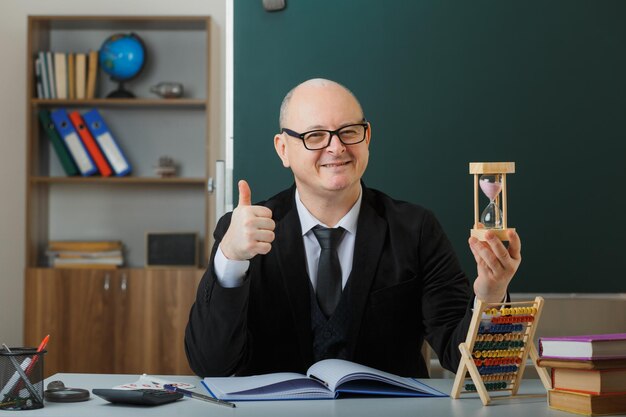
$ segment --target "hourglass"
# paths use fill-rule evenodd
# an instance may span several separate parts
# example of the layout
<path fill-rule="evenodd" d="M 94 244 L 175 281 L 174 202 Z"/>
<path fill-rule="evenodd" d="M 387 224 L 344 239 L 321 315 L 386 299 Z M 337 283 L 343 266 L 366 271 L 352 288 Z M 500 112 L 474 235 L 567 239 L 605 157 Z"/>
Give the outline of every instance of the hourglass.
<path fill-rule="evenodd" d="M 507 202 L 506 174 L 515 172 L 515 162 L 487 162 L 485 163 L 470 163 L 469 168 L 470 174 L 474 174 L 474 226 L 471 230 L 471 235 L 481 240 L 485 240 L 485 234 L 489 229 L 502 241 L 508 240 L 507 233 Z M 489 200 L 488 204 L 480 213 L 479 208 L 479 188 Z M 483 227 L 479 229 L 479 222 Z"/>

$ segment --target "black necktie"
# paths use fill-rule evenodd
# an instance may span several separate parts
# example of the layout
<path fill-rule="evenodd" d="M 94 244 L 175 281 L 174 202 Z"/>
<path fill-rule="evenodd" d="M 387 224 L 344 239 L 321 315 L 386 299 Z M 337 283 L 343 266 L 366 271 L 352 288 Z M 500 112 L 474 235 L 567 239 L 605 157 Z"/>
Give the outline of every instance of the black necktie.
<path fill-rule="evenodd" d="M 321 251 L 318 266 L 316 292 L 318 303 L 322 311 L 327 317 L 331 316 L 340 300 L 342 291 L 342 276 L 341 267 L 337 251 L 337 247 L 345 231 L 343 228 L 328 228 L 317 226 L 312 229 L 321 247 Z"/>

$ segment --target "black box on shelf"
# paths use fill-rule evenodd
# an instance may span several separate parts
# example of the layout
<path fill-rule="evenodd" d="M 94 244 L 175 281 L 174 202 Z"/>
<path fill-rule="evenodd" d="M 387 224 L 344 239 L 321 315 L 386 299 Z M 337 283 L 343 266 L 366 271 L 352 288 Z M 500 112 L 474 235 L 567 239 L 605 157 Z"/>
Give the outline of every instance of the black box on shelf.
<path fill-rule="evenodd" d="M 198 267 L 198 233 L 179 233 L 149 232 L 146 236 L 146 267 Z"/>

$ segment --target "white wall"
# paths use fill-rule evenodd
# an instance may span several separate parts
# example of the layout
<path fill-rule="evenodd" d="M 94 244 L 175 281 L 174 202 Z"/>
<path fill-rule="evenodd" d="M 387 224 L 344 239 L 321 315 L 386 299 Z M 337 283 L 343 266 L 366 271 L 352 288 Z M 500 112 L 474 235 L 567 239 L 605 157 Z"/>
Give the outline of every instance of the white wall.
<path fill-rule="evenodd" d="M 109 0 L 103 1 L 74 0 L 0 0 L 0 343 L 11 345 L 21 345 L 23 334 L 23 282 L 25 254 L 25 162 L 26 92 L 27 15 L 212 15 L 211 48 L 211 91 L 215 92 L 209 105 L 212 112 L 210 134 L 216 140 L 223 142 L 225 127 L 224 119 L 225 41 L 226 2 L 231 0 Z"/>

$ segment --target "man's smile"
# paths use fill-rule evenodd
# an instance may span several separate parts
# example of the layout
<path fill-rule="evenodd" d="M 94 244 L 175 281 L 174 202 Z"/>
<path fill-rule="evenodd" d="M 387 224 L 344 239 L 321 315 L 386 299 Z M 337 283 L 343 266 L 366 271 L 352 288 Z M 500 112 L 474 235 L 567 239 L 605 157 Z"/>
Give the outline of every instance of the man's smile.
<path fill-rule="evenodd" d="M 322 167 L 329 168 L 334 168 L 344 166 L 352 162 L 350 161 L 344 161 L 342 162 L 334 162 L 323 164 L 321 164 Z"/>

